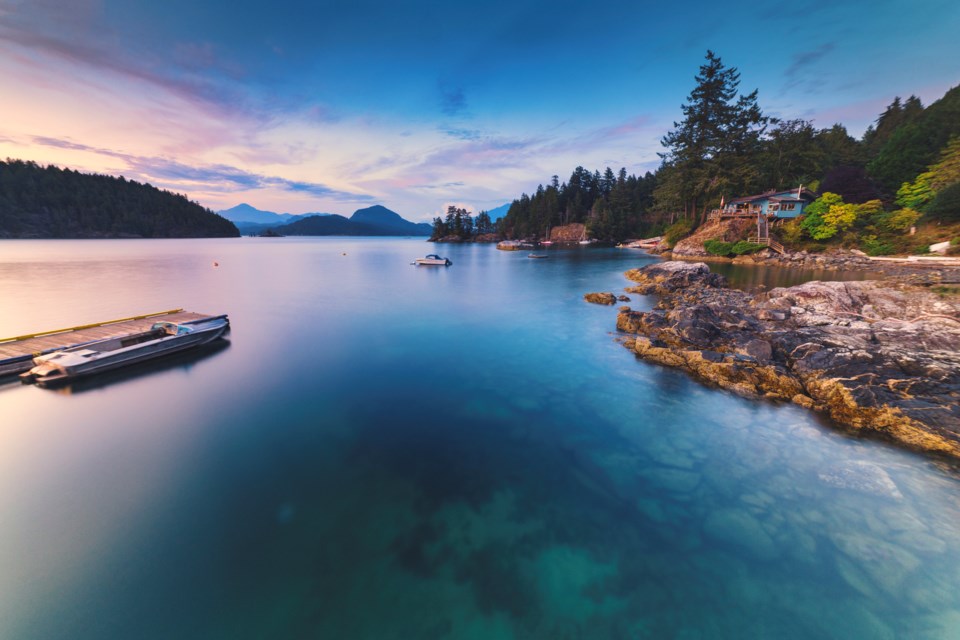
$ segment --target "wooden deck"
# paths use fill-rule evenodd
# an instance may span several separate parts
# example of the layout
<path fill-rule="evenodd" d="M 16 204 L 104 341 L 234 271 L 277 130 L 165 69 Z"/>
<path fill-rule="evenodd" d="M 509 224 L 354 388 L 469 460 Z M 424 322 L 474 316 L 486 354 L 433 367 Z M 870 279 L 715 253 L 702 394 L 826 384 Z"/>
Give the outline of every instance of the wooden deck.
<path fill-rule="evenodd" d="M 177 309 L 162 312 L 50 331 L 9 338 L 0 338 L 0 376 L 12 375 L 30 369 L 33 365 L 32 360 L 34 356 L 59 350 L 98 340 L 146 331 L 157 321 L 182 322 L 213 317 L 208 314 L 196 313 Z"/>

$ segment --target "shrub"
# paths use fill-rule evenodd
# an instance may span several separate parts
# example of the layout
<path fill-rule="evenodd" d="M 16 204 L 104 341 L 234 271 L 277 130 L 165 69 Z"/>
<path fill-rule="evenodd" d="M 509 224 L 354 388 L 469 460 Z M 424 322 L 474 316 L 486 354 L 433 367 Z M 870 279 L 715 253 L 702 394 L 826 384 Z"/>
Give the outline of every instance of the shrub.
<path fill-rule="evenodd" d="M 729 242 L 725 242 L 717 239 L 711 239 L 704 242 L 704 247 L 707 252 L 713 255 L 720 256 L 728 256 L 733 252 L 734 244 Z"/>
<path fill-rule="evenodd" d="M 882 230 L 890 232 L 900 232 L 905 231 L 915 224 L 921 216 L 920 213 L 910 208 L 903 208 L 895 211 L 878 213 L 874 218 L 877 224 Z"/>
<path fill-rule="evenodd" d="M 754 253 L 762 249 L 766 248 L 766 245 L 742 240 L 735 243 L 732 247 L 732 251 L 736 256 Z"/>
<path fill-rule="evenodd" d="M 664 237 L 668 244 L 673 245 L 681 239 L 690 234 L 693 229 L 693 224 L 692 220 L 683 218 L 666 228 L 664 232 Z"/>
<path fill-rule="evenodd" d="M 780 236 L 786 245 L 796 245 L 800 243 L 802 238 L 802 230 L 799 218 L 793 218 L 783 224 L 780 230 Z"/>
<path fill-rule="evenodd" d="M 895 247 L 890 243 L 885 240 L 880 239 L 875 235 L 870 234 L 863 237 L 861 246 L 866 253 L 870 256 L 876 256 L 887 255 L 895 252 Z"/>

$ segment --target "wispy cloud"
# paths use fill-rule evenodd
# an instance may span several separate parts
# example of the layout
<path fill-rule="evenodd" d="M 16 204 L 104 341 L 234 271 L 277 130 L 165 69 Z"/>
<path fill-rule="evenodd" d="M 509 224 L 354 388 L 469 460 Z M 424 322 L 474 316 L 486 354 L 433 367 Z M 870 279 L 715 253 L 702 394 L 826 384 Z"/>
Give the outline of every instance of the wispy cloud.
<path fill-rule="evenodd" d="M 480 140 L 483 136 L 483 132 L 475 129 L 470 129 L 450 127 L 440 127 L 439 130 L 443 133 L 452 138 L 473 141 Z"/>
<path fill-rule="evenodd" d="M 121 160 L 125 166 L 123 170 L 133 178 L 157 183 L 167 188 L 182 189 L 186 187 L 197 188 L 213 192 L 229 192 L 265 189 L 277 189 L 316 196 L 344 202 L 367 202 L 375 200 L 372 196 L 339 190 L 317 182 L 300 181 L 265 175 L 222 164 L 215 164 L 195 166 L 160 157 L 138 156 L 108 149 L 99 148 L 67 140 L 35 136 L 31 139 L 34 144 L 62 149 L 88 152 Z"/>
<path fill-rule="evenodd" d="M 814 66 L 819 61 L 832 52 L 836 47 L 835 42 L 827 42 L 814 49 L 795 53 L 792 57 L 790 66 L 784 72 L 784 77 L 785 81 L 784 90 L 792 89 L 804 84 L 809 87 L 815 86 L 816 83 L 811 81 L 804 82 L 804 75 L 810 67 Z"/>
<path fill-rule="evenodd" d="M 454 86 L 444 82 L 439 83 L 440 103 L 441 112 L 448 116 L 455 116 L 463 114 L 467 109 L 467 102 L 465 93 L 462 87 Z"/>
<path fill-rule="evenodd" d="M 408 187 L 409 189 L 426 190 L 443 190 L 457 188 L 465 186 L 466 183 L 461 181 L 456 181 L 454 182 L 450 182 L 439 184 L 428 184 L 412 185 Z"/>

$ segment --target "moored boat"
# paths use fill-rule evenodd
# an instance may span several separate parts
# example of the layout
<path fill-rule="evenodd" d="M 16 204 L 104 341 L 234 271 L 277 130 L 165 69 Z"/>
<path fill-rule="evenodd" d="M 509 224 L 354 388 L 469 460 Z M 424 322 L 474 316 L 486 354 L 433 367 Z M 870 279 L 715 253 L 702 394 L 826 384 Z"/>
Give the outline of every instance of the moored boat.
<path fill-rule="evenodd" d="M 430 254 L 423 258 L 419 258 L 415 260 L 415 264 L 420 265 L 445 266 L 449 266 L 453 263 L 449 259 L 441 257 L 435 254 Z"/>
<path fill-rule="evenodd" d="M 533 259 L 543 259 L 548 258 L 548 255 L 544 254 L 537 254 L 531 253 L 526 257 Z"/>
<path fill-rule="evenodd" d="M 34 382 L 40 386 L 45 386 L 68 382 L 78 377 L 90 375 L 141 362 L 205 344 L 222 336 L 229 329 L 229 321 L 226 315 L 178 323 L 168 322 L 157 322 L 147 331 L 101 340 L 35 357 L 34 367 L 19 376 L 24 383 Z"/>

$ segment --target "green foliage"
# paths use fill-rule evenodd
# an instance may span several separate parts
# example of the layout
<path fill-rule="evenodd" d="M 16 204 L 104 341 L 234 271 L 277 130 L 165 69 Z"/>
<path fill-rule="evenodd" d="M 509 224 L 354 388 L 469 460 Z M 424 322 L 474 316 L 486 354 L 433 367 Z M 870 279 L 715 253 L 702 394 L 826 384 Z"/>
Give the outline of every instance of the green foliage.
<path fill-rule="evenodd" d="M 879 238 L 874 233 L 861 237 L 861 247 L 869 256 L 879 256 L 893 253 L 897 250 L 894 245 L 888 241 Z"/>
<path fill-rule="evenodd" d="M 831 238 L 840 230 L 830 223 L 827 218 L 832 207 L 843 207 L 842 197 L 834 193 L 827 192 L 805 208 L 803 218 L 800 224 L 801 228 L 812 238 L 816 240 L 822 240 Z"/>
<path fill-rule="evenodd" d="M 931 164 L 953 136 L 960 135 L 960 85 L 950 90 L 940 99 L 921 111 L 910 115 L 897 125 L 868 165 L 869 172 L 889 189 L 893 190 L 904 183 L 912 181 Z"/>
<path fill-rule="evenodd" d="M 444 219 L 438 217 L 433 220 L 433 229 L 429 240 L 434 241 L 446 238 L 453 238 L 461 240 L 470 240 L 481 234 L 493 233 L 495 229 L 486 211 L 481 211 L 474 220 L 470 212 L 450 204 Z"/>
<path fill-rule="evenodd" d="M 939 191 L 927 207 L 925 212 L 927 216 L 934 220 L 945 222 L 951 222 L 960 220 L 960 182 L 957 182 Z"/>
<path fill-rule="evenodd" d="M 687 215 L 697 215 L 706 211 L 708 204 L 718 202 L 722 193 L 743 193 L 758 183 L 759 173 L 753 161 L 760 149 L 762 136 L 769 119 L 763 116 L 757 102 L 757 91 L 744 95 L 738 95 L 740 76 L 736 68 L 726 68 L 719 57 L 708 50 L 705 64 L 701 65 L 694 88 L 681 108 L 684 118 L 661 139 L 666 151 L 663 155 L 665 172 L 655 194 L 658 209 L 682 211 Z"/>
<path fill-rule="evenodd" d="M 732 246 L 732 252 L 736 255 L 744 255 L 754 253 L 762 249 L 767 248 L 765 244 L 754 243 L 744 240 L 740 240 Z"/>
<path fill-rule="evenodd" d="M 158 189 L 150 185 L 111 176 L 86 174 L 53 166 L 42 167 L 33 162 L 8 160 L 0 163 L 0 237 L 71 238 L 145 237 L 150 238 L 195 237 L 237 237 L 239 232 L 233 223 L 181 195 Z"/>
<path fill-rule="evenodd" d="M 831 206 L 844 203 L 842 197 L 837 194 L 830 192 L 826 192 L 805 208 L 804 214 L 822 215 L 828 211 Z"/>
<path fill-rule="evenodd" d="M 827 192 L 808 206 L 805 210 L 805 214 L 800 224 L 801 228 L 808 233 L 810 237 L 816 240 L 824 240 L 832 238 L 838 234 L 852 228 L 859 220 L 863 220 L 883 212 L 883 207 L 881 201 L 873 200 L 860 204 L 844 203 L 842 198 L 835 193 Z"/>
<path fill-rule="evenodd" d="M 669 245 L 674 245 L 681 239 L 690 234 L 693 229 L 693 222 L 689 219 L 683 218 L 668 227 L 664 230 L 664 238 Z"/>
<path fill-rule="evenodd" d="M 802 219 L 798 218 L 794 218 L 789 220 L 781 226 L 779 234 L 784 243 L 790 246 L 795 246 L 801 242 L 803 230 L 801 223 Z"/>
<path fill-rule="evenodd" d="M 904 182 L 898 190 L 896 194 L 896 198 L 895 202 L 902 207 L 914 209 L 921 208 L 929 202 L 935 195 L 930 183 L 934 175 L 930 172 L 925 172 L 918 175 L 916 179 L 912 182 Z"/>
<path fill-rule="evenodd" d="M 745 240 L 741 240 L 735 243 L 728 242 L 717 239 L 711 239 L 704 242 L 704 247 L 707 252 L 713 255 L 727 257 L 725 256 L 737 255 L 735 256 L 751 254 L 767 247 L 763 244 L 753 243 Z"/>
<path fill-rule="evenodd" d="M 538 238 L 544 236 L 550 228 L 575 223 L 586 224 L 591 235 L 602 240 L 619 241 L 649 232 L 654 223 L 649 214 L 657 178 L 649 172 L 643 176 L 628 175 L 624 167 L 616 174 L 608 167 L 602 176 L 599 171 L 590 172 L 577 166 L 567 182 L 561 183 L 555 175 L 548 186 L 540 185 L 533 196 L 525 194 L 513 202 L 506 216 L 497 223 L 505 235 L 512 238 Z"/>
<path fill-rule="evenodd" d="M 904 182 L 897 192 L 897 198 L 896 202 L 902 206 L 921 210 L 934 199 L 938 192 L 951 185 L 960 182 L 960 137 L 954 137 L 941 152 L 939 161 L 929 167 L 927 171 L 919 174 L 913 182 Z"/>
<path fill-rule="evenodd" d="M 730 256 L 733 252 L 734 244 L 729 242 L 722 241 L 718 239 L 711 239 L 704 242 L 704 247 L 707 252 L 713 255 L 720 256 Z"/>
<path fill-rule="evenodd" d="M 767 134 L 756 160 L 760 173 L 760 184 L 773 189 L 793 188 L 802 183 L 808 185 L 817 176 L 821 175 L 826 155 L 824 146 L 818 138 L 818 134 L 811 122 L 802 120 L 778 121 Z"/>
<path fill-rule="evenodd" d="M 894 233 L 906 231 L 920 219 L 921 213 L 909 208 L 904 208 L 890 212 L 880 212 L 873 216 L 873 220 L 878 227 L 885 232 Z"/>
<path fill-rule="evenodd" d="M 914 122 L 922 113 L 924 109 L 919 99 L 915 96 L 911 96 L 903 103 L 898 95 L 879 117 L 876 122 L 876 127 L 870 126 L 863 136 L 863 143 L 864 149 L 870 159 L 876 157 L 883 147 L 897 130 L 904 125 Z"/>

